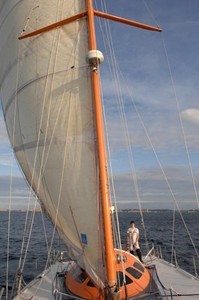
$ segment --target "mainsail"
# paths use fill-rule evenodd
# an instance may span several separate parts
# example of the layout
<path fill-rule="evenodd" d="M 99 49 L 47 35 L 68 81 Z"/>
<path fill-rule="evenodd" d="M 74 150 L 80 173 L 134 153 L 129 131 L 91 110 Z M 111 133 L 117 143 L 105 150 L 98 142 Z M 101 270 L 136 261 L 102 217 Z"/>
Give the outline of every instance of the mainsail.
<path fill-rule="evenodd" d="M 9 135 L 14 151 L 27 180 L 39 198 L 43 208 L 57 227 L 68 247 L 72 256 L 75 256 L 81 266 L 86 268 L 90 274 L 94 273 L 101 277 L 102 260 L 100 248 L 103 249 L 100 227 L 99 182 L 98 159 L 96 153 L 96 145 L 93 102 L 92 97 L 91 76 L 85 60 L 88 50 L 88 37 L 86 19 L 82 18 L 64 26 L 31 38 L 18 41 L 18 37 L 23 30 L 27 33 L 43 27 L 79 13 L 86 9 L 86 4 L 84 0 L 56 0 L 52 1 L 46 0 L 5 0 L 0 5 L 0 18 L 1 22 L 0 33 L 0 54 L 1 58 L 0 75 L 1 94 L 5 119 Z"/>

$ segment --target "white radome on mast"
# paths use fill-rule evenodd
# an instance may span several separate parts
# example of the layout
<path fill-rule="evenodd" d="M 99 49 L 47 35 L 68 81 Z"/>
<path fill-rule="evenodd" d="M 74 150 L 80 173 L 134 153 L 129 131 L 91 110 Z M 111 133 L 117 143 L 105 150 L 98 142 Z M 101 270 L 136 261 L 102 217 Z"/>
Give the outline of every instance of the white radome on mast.
<path fill-rule="evenodd" d="M 104 61 L 104 57 L 102 52 L 98 50 L 92 50 L 88 51 L 88 52 L 86 56 L 86 60 L 87 64 L 93 66 L 97 66 L 103 62 Z"/>

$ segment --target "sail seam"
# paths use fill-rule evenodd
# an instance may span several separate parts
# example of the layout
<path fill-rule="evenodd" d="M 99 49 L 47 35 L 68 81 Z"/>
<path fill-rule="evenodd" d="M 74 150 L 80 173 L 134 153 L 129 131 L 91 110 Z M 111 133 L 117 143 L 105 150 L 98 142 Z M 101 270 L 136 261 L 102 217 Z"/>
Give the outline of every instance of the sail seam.
<path fill-rule="evenodd" d="M 17 89 L 17 95 L 18 94 L 20 94 L 27 86 L 31 86 L 31 84 L 33 84 L 38 81 L 46 78 L 47 77 L 53 76 L 55 74 L 59 74 L 70 71 L 74 69 L 79 69 L 87 67 L 87 65 L 83 65 L 81 66 L 72 66 L 69 68 L 59 71 L 52 73 L 46 74 L 42 76 L 37 77 L 28 81 L 23 85 Z M 10 98 L 9 98 L 5 107 L 4 114 L 4 115 L 6 119 L 7 112 L 9 108 L 13 102 L 14 100 L 15 95 L 16 97 L 16 91 L 15 94 L 14 92 Z"/>

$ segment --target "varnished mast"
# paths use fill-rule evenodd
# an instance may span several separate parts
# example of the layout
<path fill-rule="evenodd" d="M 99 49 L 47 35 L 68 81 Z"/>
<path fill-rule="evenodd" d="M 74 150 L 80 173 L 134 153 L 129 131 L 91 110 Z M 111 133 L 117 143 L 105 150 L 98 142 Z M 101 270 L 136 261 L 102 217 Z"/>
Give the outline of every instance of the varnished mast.
<path fill-rule="evenodd" d="M 107 172 L 106 157 L 104 137 L 103 122 L 102 109 L 100 93 L 99 75 L 97 71 L 92 72 L 93 92 L 95 110 L 96 124 L 96 129 L 98 145 L 99 162 L 100 178 L 101 197 L 102 203 L 102 209 L 104 230 L 105 248 L 106 269 L 108 286 L 111 287 L 115 287 L 116 283 L 116 261 L 114 253 L 113 237 L 110 210 L 110 206 L 108 184 Z M 89 38 L 90 50 L 97 50 L 96 39 L 95 34 L 94 15 L 94 11 L 93 7 L 92 0 L 88 0 L 88 16 Z"/>

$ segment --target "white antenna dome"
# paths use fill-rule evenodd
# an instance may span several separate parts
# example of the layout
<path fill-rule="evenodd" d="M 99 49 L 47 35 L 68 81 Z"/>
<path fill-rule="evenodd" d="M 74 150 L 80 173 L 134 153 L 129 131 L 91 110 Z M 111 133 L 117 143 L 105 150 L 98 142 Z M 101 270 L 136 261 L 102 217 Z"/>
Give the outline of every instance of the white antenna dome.
<path fill-rule="evenodd" d="M 88 52 L 86 56 L 86 62 L 91 66 L 97 66 L 103 62 L 104 61 L 104 57 L 102 53 L 103 52 L 101 52 L 98 50 L 92 50 L 88 51 Z"/>

